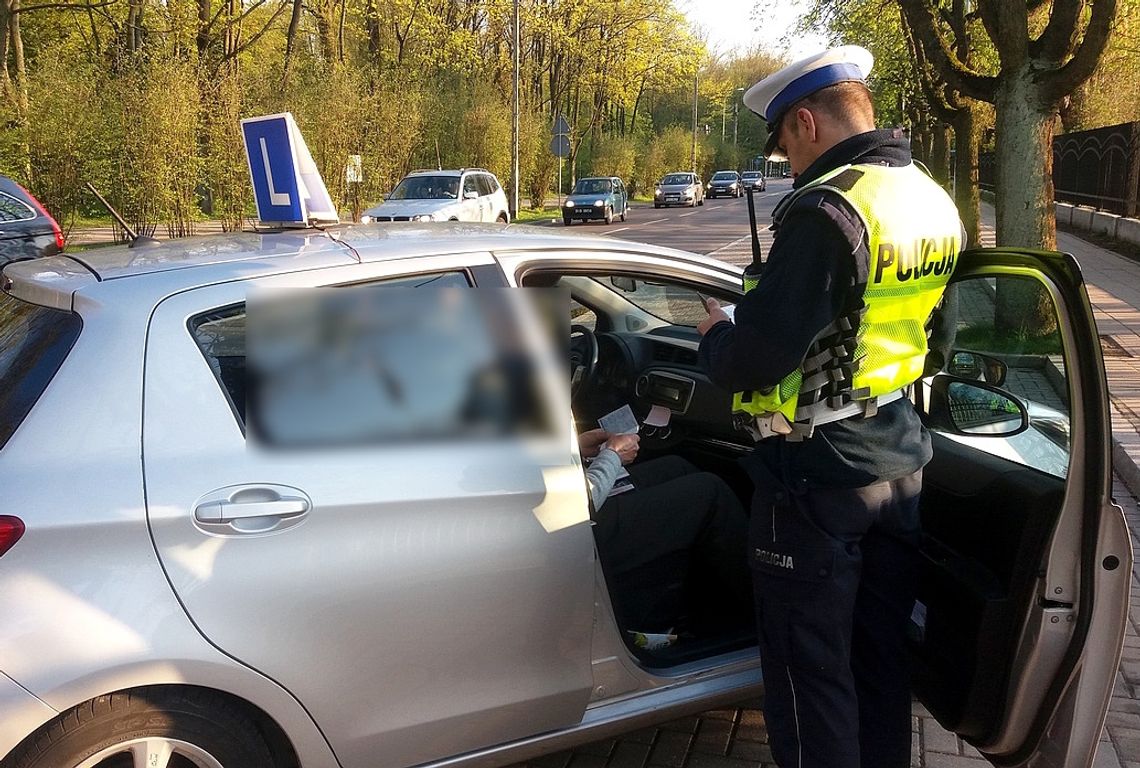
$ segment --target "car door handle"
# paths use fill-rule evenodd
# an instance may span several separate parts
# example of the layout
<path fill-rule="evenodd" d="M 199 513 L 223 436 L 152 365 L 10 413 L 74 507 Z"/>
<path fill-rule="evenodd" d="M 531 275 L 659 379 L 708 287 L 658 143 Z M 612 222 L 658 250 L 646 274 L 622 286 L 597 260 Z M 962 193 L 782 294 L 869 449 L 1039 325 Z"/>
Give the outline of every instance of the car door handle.
<path fill-rule="evenodd" d="M 206 523 L 223 523 L 254 518 L 276 518 L 285 519 L 297 517 L 309 511 L 310 506 L 308 500 L 303 498 L 283 498 L 273 501 L 218 501 L 201 504 L 195 510 L 195 517 L 200 521 Z"/>

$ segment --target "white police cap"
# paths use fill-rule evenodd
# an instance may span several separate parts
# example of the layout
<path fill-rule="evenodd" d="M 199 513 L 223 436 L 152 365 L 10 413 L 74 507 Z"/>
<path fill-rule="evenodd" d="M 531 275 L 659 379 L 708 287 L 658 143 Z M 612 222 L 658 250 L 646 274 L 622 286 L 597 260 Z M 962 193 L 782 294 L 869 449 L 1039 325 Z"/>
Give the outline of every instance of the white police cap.
<path fill-rule="evenodd" d="M 770 135 L 766 154 L 771 155 L 774 148 L 776 128 L 781 117 L 795 103 L 828 86 L 851 81 L 864 82 L 869 74 L 873 64 L 873 55 L 861 46 L 850 45 L 833 48 L 806 58 L 789 65 L 753 85 L 743 96 L 744 104 L 767 122 Z"/>

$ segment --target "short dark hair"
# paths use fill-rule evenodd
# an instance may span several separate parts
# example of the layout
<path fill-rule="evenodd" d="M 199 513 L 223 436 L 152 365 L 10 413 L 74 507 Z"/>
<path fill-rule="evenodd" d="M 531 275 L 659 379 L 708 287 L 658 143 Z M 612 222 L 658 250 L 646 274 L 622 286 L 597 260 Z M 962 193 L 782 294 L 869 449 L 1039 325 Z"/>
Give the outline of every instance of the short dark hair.
<path fill-rule="evenodd" d="M 806 97 L 790 107 L 788 112 L 803 108 L 826 114 L 831 118 L 842 123 L 852 129 L 860 132 L 872 129 L 875 122 L 873 104 L 869 90 L 864 83 L 856 81 L 847 81 L 824 88 Z"/>

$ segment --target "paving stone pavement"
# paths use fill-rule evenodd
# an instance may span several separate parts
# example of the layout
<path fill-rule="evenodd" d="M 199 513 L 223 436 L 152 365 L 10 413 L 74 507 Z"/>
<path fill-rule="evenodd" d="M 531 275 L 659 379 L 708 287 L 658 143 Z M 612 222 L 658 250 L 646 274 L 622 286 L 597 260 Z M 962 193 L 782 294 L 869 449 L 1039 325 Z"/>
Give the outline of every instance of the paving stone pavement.
<path fill-rule="evenodd" d="M 1074 254 L 1081 266 L 1101 337 L 1111 401 L 1114 445 L 1114 497 L 1124 510 L 1132 535 L 1134 548 L 1140 550 L 1140 511 L 1136 495 L 1140 493 L 1140 294 L 1140 264 L 1067 233 L 1058 232 L 1058 249 Z M 527 765 L 540 768 L 774 768 L 759 699 L 730 709 L 719 709 L 537 759 Z M 1140 768 L 1140 566 L 1134 566 L 1130 618 L 1119 671 L 1094 764 L 1095 768 Z M 944 730 L 917 700 L 912 708 L 912 768 L 968 768 L 989 765 L 973 747 Z M 742 265 L 751 259 L 747 238 L 710 255 Z M 994 245 L 993 208 L 983 204 L 983 245 Z M 765 254 L 770 244 L 770 233 L 763 232 L 761 241 Z"/>

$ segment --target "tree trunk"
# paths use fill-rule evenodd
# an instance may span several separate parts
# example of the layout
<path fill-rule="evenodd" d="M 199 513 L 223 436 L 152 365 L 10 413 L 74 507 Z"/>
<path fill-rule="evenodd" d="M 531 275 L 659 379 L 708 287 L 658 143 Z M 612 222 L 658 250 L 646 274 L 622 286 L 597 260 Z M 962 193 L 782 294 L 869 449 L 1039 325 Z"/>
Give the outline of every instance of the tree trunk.
<path fill-rule="evenodd" d="M 934 125 L 932 150 L 928 165 L 928 169 L 936 180 L 944 187 L 948 185 L 950 178 L 950 127 L 940 120 Z"/>
<path fill-rule="evenodd" d="M 11 90 L 11 83 L 8 66 L 8 43 L 10 18 L 8 0 L 0 0 L 0 99 L 11 102 L 14 106 Z"/>
<path fill-rule="evenodd" d="M 1125 215 L 1129 217 L 1136 217 L 1138 210 L 1138 193 L 1140 193 L 1140 122 L 1133 122 L 1130 127 L 1130 135 L 1127 178 L 1125 196 Z"/>
<path fill-rule="evenodd" d="M 296 43 L 302 9 L 302 0 L 293 0 L 293 4 L 290 22 L 287 33 L 282 74 L 282 86 L 287 85 L 291 59 Z"/>
<path fill-rule="evenodd" d="M 1056 244 L 1052 173 L 1052 137 L 1057 118 L 1056 107 L 1043 105 L 1030 66 L 1024 65 L 1019 72 L 1009 72 L 999 85 L 996 97 L 996 200 L 997 244 L 1006 246 L 1056 249 Z"/>
<path fill-rule="evenodd" d="M 955 143 L 955 201 L 966 232 L 966 247 L 977 247 L 981 245 L 980 206 L 979 185 L 978 187 L 980 131 L 975 114 L 978 106 L 975 102 L 963 99 L 963 103 L 956 111 L 954 121 Z"/>
<path fill-rule="evenodd" d="M 17 110 L 19 124 L 24 125 L 27 119 L 28 103 L 28 95 L 26 70 L 19 12 L 20 0 L 10 0 L 10 13 L 8 25 L 10 47 L 13 58 L 14 72 L 14 100 Z"/>

